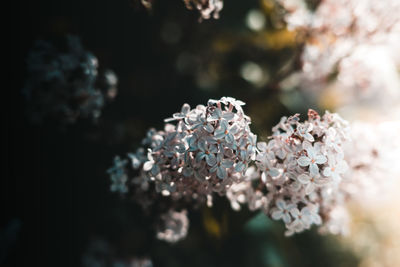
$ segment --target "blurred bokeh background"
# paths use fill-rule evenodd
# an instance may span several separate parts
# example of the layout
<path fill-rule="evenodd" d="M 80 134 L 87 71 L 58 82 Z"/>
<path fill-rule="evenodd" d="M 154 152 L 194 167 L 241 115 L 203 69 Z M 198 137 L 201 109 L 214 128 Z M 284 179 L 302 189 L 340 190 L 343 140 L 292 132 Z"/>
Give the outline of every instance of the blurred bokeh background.
<path fill-rule="evenodd" d="M 220 20 L 204 20 L 199 24 L 199 12 L 187 10 L 181 1 L 154 1 L 152 10 L 146 10 L 139 2 L 126 0 L 116 1 L 20 1 L 19 58 L 19 78 L 12 91 L 13 111 L 7 114 L 6 131 L 7 167 L 5 192 L 6 202 L 16 206 L 1 221 L 2 249 L 0 261 L 6 266 L 117 266 L 111 264 L 112 259 L 149 258 L 157 266 L 400 266 L 400 230 L 396 222 L 400 222 L 399 197 L 388 189 L 399 189 L 399 183 L 392 183 L 385 192 L 385 201 L 363 200 L 350 205 L 352 212 L 350 232 L 347 237 L 319 234 L 315 229 L 289 238 L 283 237 L 284 227 L 263 216 L 245 211 L 238 213 L 231 210 L 226 200 L 220 198 L 213 209 L 205 208 L 193 211 L 189 216 L 191 224 L 188 237 L 174 246 L 155 239 L 151 220 L 135 205 L 110 192 L 110 181 L 106 172 L 116 154 L 122 155 L 134 150 L 150 127 L 162 128 L 163 119 L 178 111 L 183 103 L 189 103 L 192 107 L 226 95 L 246 102 L 245 111 L 252 119 L 252 129 L 262 140 L 266 140 L 272 126 L 279 122 L 280 117 L 298 113 L 305 114 L 309 108 L 322 111 L 326 108 L 342 110 L 343 117 L 362 118 L 371 123 L 399 120 L 397 103 L 392 96 L 389 108 L 384 99 L 376 111 L 368 105 L 358 105 L 357 98 L 348 99 L 348 94 L 333 89 L 321 92 L 303 90 L 298 78 L 304 62 L 302 55 L 303 47 L 313 41 L 303 30 L 288 28 L 283 6 L 271 0 L 225 1 Z M 83 46 L 97 57 L 100 69 L 111 68 L 118 77 L 118 94 L 114 100 L 106 105 L 101 116 L 95 123 L 88 119 L 81 119 L 70 125 L 60 124 L 56 118 L 39 124 L 30 123 L 26 111 L 26 101 L 21 92 L 27 77 L 27 57 L 36 40 L 56 41 L 69 34 L 80 36 Z M 399 133 L 392 132 L 390 142 L 398 144 Z M 316 8 L 321 1 L 309 1 L 310 8 Z M 400 90 L 395 83 L 394 92 L 395 97 L 400 94 Z M 399 177 L 385 177 L 392 180 Z"/>

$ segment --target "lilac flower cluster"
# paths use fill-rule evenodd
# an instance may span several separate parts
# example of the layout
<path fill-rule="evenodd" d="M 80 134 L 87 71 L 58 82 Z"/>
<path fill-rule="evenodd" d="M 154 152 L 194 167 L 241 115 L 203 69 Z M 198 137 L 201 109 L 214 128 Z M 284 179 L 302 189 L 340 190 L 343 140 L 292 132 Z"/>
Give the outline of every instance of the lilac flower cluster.
<path fill-rule="evenodd" d="M 287 227 L 286 235 L 291 235 L 310 228 L 313 224 L 318 225 L 330 223 L 329 212 L 337 205 L 341 205 L 343 201 L 339 186 L 342 182 L 342 178 L 348 167 L 345 160 L 342 146 L 348 141 L 348 130 L 347 123 L 336 114 L 326 113 L 321 117 L 311 109 L 308 114 L 308 120 L 304 122 L 299 122 L 299 114 L 287 118 L 283 117 L 278 125 L 273 128 L 273 133 L 268 143 L 260 141 L 257 145 L 257 156 L 255 161 L 259 174 L 251 174 L 247 180 L 231 187 L 231 192 L 226 193 L 233 207 L 238 208 L 238 204 L 247 203 L 251 210 L 261 209 L 275 220 L 282 220 Z M 256 188 L 252 188 L 257 180 L 257 175 L 260 180 Z"/>
<path fill-rule="evenodd" d="M 211 197 L 214 192 L 224 195 L 228 187 L 234 182 L 240 181 L 249 164 L 255 157 L 256 136 L 250 130 L 250 119 L 244 113 L 241 106 L 245 103 L 229 97 L 224 97 L 219 100 L 209 100 L 207 106 L 199 105 L 193 110 L 188 104 L 184 104 L 180 112 L 173 114 L 173 117 L 165 120 L 166 122 L 177 121 L 176 125 L 167 123 L 164 130 L 158 132 L 151 130 L 142 144 L 148 145 L 147 157 L 141 149 L 131 156 L 134 167 L 141 168 L 141 181 L 154 183 L 156 191 L 166 196 L 170 196 L 174 199 L 188 198 L 199 199 L 206 199 Z"/>
<path fill-rule="evenodd" d="M 300 87 L 307 91 L 311 90 L 318 91 L 325 88 L 331 95 L 335 95 L 342 104 L 354 104 L 355 100 L 359 104 L 386 106 L 394 101 L 400 99 L 400 77 L 398 70 L 400 63 L 400 54 L 398 48 L 400 44 L 400 2 L 396 0 L 383 0 L 378 2 L 371 0 L 330 0 L 320 1 L 315 10 L 310 10 L 305 0 L 294 1 L 290 0 L 276 0 L 282 5 L 286 12 L 285 18 L 289 29 L 295 30 L 307 36 L 303 51 L 301 56 L 302 60 Z"/>
<path fill-rule="evenodd" d="M 102 72 L 99 76 L 97 58 L 91 53 L 86 51 L 82 46 L 78 38 L 73 36 L 66 36 L 65 47 L 57 47 L 50 43 L 43 41 L 37 41 L 29 55 L 27 64 L 28 76 L 23 92 L 27 100 L 28 108 L 28 113 L 33 122 L 39 122 L 47 118 L 51 118 L 68 122 L 74 122 L 79 117 L 84 117 L 93 119 L 97 119 L 100 115 L 106 100 L 114 98 L 116 94 L 117 86 L 117 78 L 113 72 L 109 70 Z"/>
<path fill-rule="evenodd" d="M 189 10 L 194 8 L 197 9 L 200 13 L 201 15 L 200 20 L 205 19 L 210 19 L 212 16 L 214 19 L 218 19 L 220 11 L 223 9 L 223 0 L 183 0 Z"/>
<path fill-rule="evenodd" d="M 400 176 L 400 167 L 397 163 L 399 158 L 400 150 L 400 143 L 396 141 L 400 132 L 400 120 L 395 121 L 377 122 L 374 123 L 358 122 L 353 122 L 350 133 L 353 140 L 357 140 L 357 142 L 351 142 L 344 147 L 345 157 L 349 164 L 350 169 L 346 176 L 347 178 L 342 187 L 345 192 L 362 205 L 370 206 L 378 201 L 385 192 L 389 192 Z"/>
<path fill-rule="evenodd" d="M 168 212 L 161 215 L 162 222 L 157 232 L 157 239 L 164 240 L 170 243 L 174 243 L 186 237 L 188 231 L 189 225 L 189 220 L 187 216 L 187 210 L 183 210 L 179 212 L 173 210 L 169 210 Z"/>
<path fill-rule="evenodd" d="M 355 142 L 348 142 L 342 148 L 344 152 L 344 158 L 348 163 L 349 167 L 349 171 L 344 174 L 342 183 L 339 185 L 338 198 L 349 200 L 359 208 L 368 209 L 379 207 L 379 211 L 387 200 L 392 188 L 396 188 L 400 174 L 400 168 L 397 163 L 400 150 L 400 143 L 396 142 L 400 128 L 400 121 L 384 121 L 382 118 L 381 121 L 372 123 L 360 122 L 352 122 L 349 133 L 351 138 Z M 349 234 L 350 215 L 347 210 L 346 205 L 340 201 L 341 205 L 337 205 L 329 211 L 328 217 L 331 219 L 323 226 L 322 231 L 336 234 Z"/>
<path fill-rule="evenodd" d="M 187 9 L 191 10 L 195 9 L 199 11 L 200 15 L 200 17 L 199 21 L 206 20 L 211 18 L 217 19 L 219 18 L 219 14 L 223 8 L 223 0 L 183 0 L 184 4 L 185 4 Z M 147 9 L 151 9 L 153 5 L 153 0 L 141 0 L 141 4 Z"/>
<path fill-rule="evenodd" d="M 209 100 L 207 106 L 199 105 L 192 110 L 188 104 L 184 104 L 180 112 L 176 113 L 170 118 L 166 119 L 166 123 L 163 131 L 149 130 L 142 142 L 143 147 L 138 149 L 135 153 L 128 154 L 131 163 L 129 168 L 126 161 L 116 157 L 114 162 L 114 166 L 108 170 L 112 181 L 111 190 L 125 193 L 130 189 L 134 194 L 135 199 L 145 209 L 153 204 L 155 198 L 166 197 L 176 202 L 184 202 L 196 206 L 205 204 L 212 206 L 213 193 L 223 196 L 231 185 L 242 180 L 249 164 L 256 158 L 256 136 L 250 130 L 250 118 L 244 114 L 242 107 L 245 103 L 230 97 L 224 97 L 219 100 Z M 176 120 L 176 126 L 169 123 Z"/>

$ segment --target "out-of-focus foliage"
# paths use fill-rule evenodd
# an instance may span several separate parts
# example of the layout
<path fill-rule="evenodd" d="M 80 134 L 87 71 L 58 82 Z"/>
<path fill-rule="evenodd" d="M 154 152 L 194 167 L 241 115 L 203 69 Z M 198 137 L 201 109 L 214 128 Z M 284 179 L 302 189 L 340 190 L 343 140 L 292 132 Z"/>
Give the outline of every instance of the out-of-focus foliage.
<path fill-rule="evenodd" d="M 110 69 L 98 74 L 98 59 L 92 54 L 84 50 L 78 37 L 73 36 L 67 36 L 60 48 L 54 45 L 45 41 L 37 41 L 29 54 L 27 61 L 27 67 L 28 77 L 23 92 L 26 98 L 27 106 L 27 113 L 33 122 L 40 122 L 46 119 L 50 118 L 67 122 L 72 123 L 79 117 L 89 118 L 97 120 L 106 101 L 115 97 L 117 90 L 117 77 Z"/>

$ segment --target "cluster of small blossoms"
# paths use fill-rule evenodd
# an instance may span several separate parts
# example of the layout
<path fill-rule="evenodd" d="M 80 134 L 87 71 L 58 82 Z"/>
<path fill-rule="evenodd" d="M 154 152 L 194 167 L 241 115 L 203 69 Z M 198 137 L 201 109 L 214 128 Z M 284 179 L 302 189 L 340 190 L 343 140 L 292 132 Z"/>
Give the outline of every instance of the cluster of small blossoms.
<path fill-rule="evenodd" d="M 249 164 L 256 158 L 256 136 L 250 130 L 250 118 L 244 114 L 242 107 L 244 103 L 230 97 L 224 97 L 219 100 L 209 100 L 207 106 L 199 105 L 192 110 L 188 104 L 184 104 L 180 112 L 173 114 L 173 118 L 168 118 L 163 131 L 149 130 L 142 142 L 143 147 L 138 149 L 135 153 L 128 154 L 131 164 L 127 164 L 126 160 L 115 158 L 114 166 L 108 170 L 112 181 L 111 190 L 125 193 L 129 190 L 134 194 L 134 198 L 145 208 L 151 206 L 153 201 L 162 197 L 168 197 L 171 201 L 189 203 L 194 206 L 206 204 L 212 207 L 212 198 L 214 193 L 224 196 L 232 184 L 242 181 Z M 175 126 L 168 122 L 177 121 Z"/>
<path fill-rule="evenodd" d="M 342 147 L 344 152 L 344 158 L 349 166 L 349 171 L 344 174 L 342 183 L 339 186 L 339 193 L 336 197 L 337 199 L 348 200 L 360 207 L 367 210 L 382 206 L 388 200 L 387 197 L 398 182 L 400 175 L 400 168 L 397 163 L 400 150 L 400 143 L 396 141 L 400 132 L 400 121 L 389 121 L 385 122 L 368 123 L 364 122 L 352 122 L 349 133 L 350 137 L 355 142 L 348 142 Z M 349 228 L 350 216 L 345 204 L 341 205 L 337 205 L 328 212 L 329 221 L 322 226 L 321 231 L 336 234 L 349 234 Z"/>
<path fill-rule="evenodd" d="M 223 0 L 183 0 L 184 4 L 185 4 L 187 9 L 191 10 L 195 9 L 199 11 L 200 15 L 200 20 L 199 18 L 200 23 L 203 19 L 206 20 L 211 18 L 217 19 L 219 18 L 219 14 L 223 8 Z M 151 10 L 153 6 L 153 1 L 155 0 L 141 0 L 141 3 L 146 9 Z"/>
<path fill-rule="evenodd" d="M 74 122 L 79 117 L 97 119 L 100 115 L 106 100 L 114 98 L 117 90 L 117 78 L 113 72 L 109 70 L 102 72 L 99 76 L 97 58 L 92 54 L 83 48 L 78 38 L 73 36 L 67 36 L 65 44 L 61 47 L 57 47 L 50 43 L 43 41 L 37 41 L 34 47 L 28 57 L 27 65 L 28 77 L 23 92 L 27 100 L 28 110 L 29 115 L 34 122 L 39 122 L 47 118 L 51 118 L 68 122 Z"/>
<path fill-rule="evenodd" d="M 293 0 L 276 0 L 276 1 L 284 10 L 285 11 L 284 16 L 284 20 L 286 21 L 288 29 L 291 30 L 297 30 L 298 28 L 302 28 L 307 27 L 310 23 L 312 15 L 311 14 L 310 10 L 308 9 L 306 1 L 302 0 L 297 0 L 299 1 Z"/>
<path fill-rule="evenodd" d="M 259 174 L 259 182 L 255 184 L 256 178 L 249 178 L 248 186 L 256 188 L 248 189 L 242 181 L 241 189 L 239 185 L 231 186 L 231 190 L 240 189 L 228 195 L 236 195 L 235 202 L 246 203 L 253 209 L 259 208 L 275 220 L 282 220 L 287 227 L 286 235 L 291 235 L 310 228 L 313 224 L 318 225 L 325 225 L 335 218 L 329 218 L 330 211 L 337 205 L 343 204 L 343 195 L 340 191 L 340 185 L 347 168 L 342 147 L 348 140 L 348 129 L 347 122 L 341 119 L 338 115 L 327 112 L 321 117 L 314 110 L 309 110 L 308 120 L 300 123 L 298 114 L 288 118 L 283 117 L 278 125 L 273 128 L 273 133 L 268 143 L 262 142 L 257 143 L 257 156 L 255 160 Z"/>
<path fill-rule="evenodd" d="M 200 21 L 203 19 L 210 19 L 212 16 L 214 19 L 218 19 L 220 11 L 223 9 L 223 0 L 183 0 L 187 8 L 191 10 L 191 9 L 195 8 L 196 9 L 200 12 L 201 18 L 200 16 Z"/>
<path fill-rule="evenodd" d="M 398 141 L 400 130 L 400 121 L 389 121 L 376 123 L 356 122 L 352 123 L 350 134 L 352 139 L 358 141 L 347 144 L 344 148 L 345 158 L 349 164 L 350 170 L 345 177 L 349 177 L 343 185 L 343 190 L 361 205 L 368 206 L 378 202 L 379 199 L 383 199 L 384 192 L 390 192 L 390 188 L 397 183 L 400 176 L 400 167 L 397 163 L 399 158 L 400 150 L 400 143 Z"/>
<path fill-rule="evenodd" d="M 400 99 L 400 77 L 398 70 L 400 63 L 400 54 L 398 48 L 400 44 L 400 2 L 396 0 L 375 1 L 371 0 L 329 0 L 321 1 L 314 11 L 310 10 L 307 6 L 306 1 L 278 0 L 287 12 L 285 18 L 289 28 L 305 33 L 307 38 L 302 55 L 302 65 L 300 86 L 304 89 L 317 91 L 323 88 L 327 88 L 340 99 L 343 104 L 353 104 L 355 100 L 368 104 L 383 105 L 396 99 Z"/>
<path fill-rule="evenodd" d="M 173 210 L 169 210 L 168 212 L 161 215 L 161 219 L 162 221 L 157 232 L 157 239 L 164 240 L 170 243 L 174 243 L 181 240 L 185 238 L 188 232 L 189 224 L 189 220 L 187 216 L 187 210 L 183 210 L 179 212 Z"/>
<path fill-rule="evenodd" d="M 250 119 L 244 113 L 241 106 L 245 103 L 229 97 L 224 97 L 219 100 L 209 100 L 207 106 L 199 105 L 193 110 L 188 104 L 184 104 L 180 112 L 173 114 L 173 117 L 165 120 L 166 122 L 177 121 L 176 125 L 166 124 L 164 131 L 150 131 L 143 144 L 149 145 L 147 156 L 143 154 L 143 150 L 139 150 L 138 153 L 130 155 L 136 167 L 141 170 L 142 181 L 150 181 L 154 183 L 156 190 L 165 196 L 170 196 L 174 199 L 189 198 L 199 198 L 206 199 L 212 197 L 212 193 L 225 194 L 227 188 L 234 182 L 240 181 L 249 164 L 255 157 L 256 136 L 250 130 Z"/>
<path fill-rule="evenodd" d="M 121 160 L 120 156 L 116 156 L 114 159 L 114 163 L 112 167 L 107 170 L 107 172 L 110 176 L 111 181 L 112 183 L 110 189 L 112 192 L 127 193 L 128 189 L 127 184 L 128 176 L 125 170 L 127 163 L 128 165 L 128 161 L 127 159 Z"/>
<path fill-rule="evenodd" d="M 241 210 L 241 205 L 247 205 L 250 211 L 263 210 L 268 210 L 268 204 L 269 202 L 267 197 L 261 189 L 265 186 L 261 183 L 257 183 L 260 181 L 260 175 L 257 169 L 253 166 L 249 167 L 244 175 L 244 180 L 240 182 L 232 184 L 230 188 L 227 191 L 226 196 L 230 203 L 233 210 L 237 211 Z"/>

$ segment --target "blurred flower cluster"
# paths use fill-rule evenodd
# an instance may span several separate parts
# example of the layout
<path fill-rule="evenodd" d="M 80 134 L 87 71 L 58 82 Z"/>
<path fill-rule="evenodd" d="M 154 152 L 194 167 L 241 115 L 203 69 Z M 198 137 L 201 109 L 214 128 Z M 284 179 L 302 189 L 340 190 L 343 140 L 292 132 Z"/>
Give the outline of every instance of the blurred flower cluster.
<path fill-rule="evenodd" d="M 187 216 L 187 209 L 180 212 L 169 210 L 166 214 L 161 215 L 162 225 L 160 225 L 160 229 L 158 229 L 157 234 L 158 239 L 173 243 L 182 239 L 186 237 L 188 231 L 189 225 L 189 220 Z"/>
<path fill-rule="evenodd" d="M 196 8 L 200 13 L 201 15 L 200 21 L 202 19 L 208 19 L 212 17 L 218 20 L 220 11 L 223 9 L 223 0 L 184 0 L 184 4 L 185 3 L 187 8 L 190 9 Z"/>
<path fill-rule="evenodd" d="M 345 184 L 344 190 L 348 191 L 348 194 L 352 195 L 359 205 L 366 206 L 377 205 L 385 192 L 390 192 L 392 187 L 397 183 L 400 176 L 400 166 L 395 163 L 400 153 L 400 142 L 397 141 L 400 130 L 400 121 L 393 121 L 374 123 L 357 121 L 352 124 L 350 135 L 352 139 L 358 142 L 348 143 L 345 149 L 346 153 L 345 157 L 351 169 L 347 175 L 347 180 L 351 180 L 351 184 Z"/>
<path fill-rule="evenodd" d="M 200 18 L 199 21 L 206 20 L 211 18 L 217 19 L 219 18 L 219 14 L 223 8 L 223 0 L 183 0 L 184 3 L 187 9 L 191 10 L 194 9 L 198 10 L 200 14 Z M 146 8 L 150 10 L 152 8 L 153 4 L 153 0 L 141 0 L 141 4 Z"/>
<path fill-rule="evenodd" d="M 309 110 L 307 122 L 299 122 L 299 113 L 288 118 L 283 117 L 278 125 L 273 128 L 273 133 L 268 143 L 262 142 L 257 143 L 258 152 L 255 163 L 260 174 L 261 181 L 255 189 L 247 189 L 254 183 L 249 183 L 245 186 L 230 187 L 235 193 L 227 195 L 233 203 L 232 208 L 239 208 L 236 203 L 248 203 L 250 210 L 261 209 L 275 220 L 283 220 L 287 228 L 286 235 L 291 235 L 310 228 L 313 224 L 325 226 L 332 223 L 333 217 L 330 213 L 336 206 L 343 207 L 343 192 L 340 187 L 343 174 L 347 171 L 348 166 L 344 158 L 344 153 L 342 146 L 349 141 L 348 123 L 337 115 L 327 112 L 321 117 L 314 110 Z"/>
<path fill-rule="evenodd" d="M 27 64 L 28 77 L 23 92 L 26 98 L 28 109 L 28 113 L 33 122 L 40 122 L 48 118 L 54 119 L 69 123 L 75 122 L 78 117 L 90 118 L 96 120 L 100 115 L 106 100 L 114 98 L 117 92 L 117 85 L 118 81 L 116 75 L 110 70 L 106 70 L 99 74 L 98 67 L 98 60 L 94 55 L 83 48 L 78 37 L 72 36 L 67 36 L 63 44 L 58 47 L 48 42 L 40 40 L 36 42 L 28 57 Z"/>
<path fill-rule="evenodd" d="M 278 0 L 286 12 L 285 18 L 289 29 L 295 30 L 298 34 L 302 35 L 305 42 L 301 55 L 302 65 L 300 73 L 297 77 L 300 87 L 311 94 L 318 94 L 322 97 L 333 96 L 340 105 L 359 105 L 378 106 L 385 109 L 387 104 L 400 99 L 400 76 L 398 70 L 400 63 L 400 54 L 398 48 L 400 44 L 400 2 L 396 0 L 375 1 L 371 0 L 323 0 L 312 10 L 307 1 Z"/>

